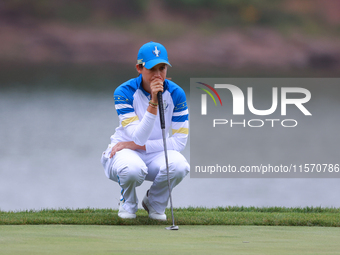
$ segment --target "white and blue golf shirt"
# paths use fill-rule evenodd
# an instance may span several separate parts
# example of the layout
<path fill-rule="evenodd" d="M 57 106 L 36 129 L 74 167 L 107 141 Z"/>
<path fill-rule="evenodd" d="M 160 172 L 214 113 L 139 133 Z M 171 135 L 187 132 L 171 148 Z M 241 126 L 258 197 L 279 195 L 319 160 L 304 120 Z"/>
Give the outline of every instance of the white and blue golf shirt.
<path fill-rule="evenodd" d="M 142 84 L 142 76 L 141 74 L 136 78 L 132 79 L 120 85 L 114 92 L 114 97 L 115 107 L 119 117 L 120 126 L 116 128 L 115 132 L 111 137 L 111 145 L 121 142 L 128 141 L 133 141 L 137 144 L 146 147 L 146 153 L 158 152 L 164 150 L 163 143 L 161 126 L 160 125 L 159 112 L 157 112 L 157 116 L 146 111 L 150 100 L 150 94 L 143 89 Z M 167 149 L 179 151 L 183 150 L 187 142 L 189 127 L 188 118 L 189 114 L 186 100 L 186 96 L 183 89 L 175 83 L 169 80 L 164 80 L 164 86 L 163 97 L 165 125 L 165 132 L 167 135 Z M 169 136 L 170 127 L 172 131 L 172 136 Z"/>

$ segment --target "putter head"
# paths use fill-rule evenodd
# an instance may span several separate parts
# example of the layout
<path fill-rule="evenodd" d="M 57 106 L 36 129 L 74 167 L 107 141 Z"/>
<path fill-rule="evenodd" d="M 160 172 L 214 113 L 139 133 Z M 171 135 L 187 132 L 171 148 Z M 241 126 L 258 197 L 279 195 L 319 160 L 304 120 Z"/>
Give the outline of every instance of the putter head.
<path fill-rule="evenodd" d="M 179 227 L 174 225 L 172 226 L 164 228 L 167 230 L 179 230 Z"/>

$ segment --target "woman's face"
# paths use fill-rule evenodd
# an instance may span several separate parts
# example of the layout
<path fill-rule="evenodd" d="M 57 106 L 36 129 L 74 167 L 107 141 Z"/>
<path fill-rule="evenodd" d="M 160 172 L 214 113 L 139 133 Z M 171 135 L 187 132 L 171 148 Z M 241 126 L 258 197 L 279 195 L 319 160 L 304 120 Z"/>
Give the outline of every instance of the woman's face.
<path fill-rule="evenodd" d="M 160 79 L 164 82 L 165 78 L 166 80 L 167 69 L 167 65 L 163 63 L 160 63 L 150 69 L 148 69 L 144 67 L 142 68 L 137 65 L 136 67 L 139 74 L 142 74 L 143 80 L 143 88 L 147 91 L 149 92 L 150 84 L 154 79 Z"/>

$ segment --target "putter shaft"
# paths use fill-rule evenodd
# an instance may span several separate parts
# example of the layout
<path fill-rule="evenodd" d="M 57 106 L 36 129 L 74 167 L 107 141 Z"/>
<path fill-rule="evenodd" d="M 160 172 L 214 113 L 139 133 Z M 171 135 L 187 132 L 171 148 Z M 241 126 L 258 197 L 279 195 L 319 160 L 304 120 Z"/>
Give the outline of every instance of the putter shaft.
<path fill-rule="evenodd" d="M 165 129 L 162 129 L 163 143 L 164 147 L 165 159 L 166 163 L 167 177 L 169 191 L 170 203 L 172 219 L 172 226 L 175 226 L 173 211 L 172 197 L 171 192 L 170 180 L 169 173 L 168 162 L 167 147 L 166 142 Z"/>
<path fill-rule="evenodd" d="M 170 178 L 169 174 L 168 159 L 167 148 L 165 131 L 165 127 L 164 108 L 162 96 L 162 92 L 160 90 L 157 94 L 159 109 L 160 122 L 162 131 L 163 142 L 164 148 L 165 159 L 166 163 L 167 177 L 169 192 L 170 203 L 172 220 L 172 226 L 166 229 L 174 230 L 178 230 L 178 226 L 175 226 L 174 216 L 173 211 L 172 197 L 171 192 Z"/>

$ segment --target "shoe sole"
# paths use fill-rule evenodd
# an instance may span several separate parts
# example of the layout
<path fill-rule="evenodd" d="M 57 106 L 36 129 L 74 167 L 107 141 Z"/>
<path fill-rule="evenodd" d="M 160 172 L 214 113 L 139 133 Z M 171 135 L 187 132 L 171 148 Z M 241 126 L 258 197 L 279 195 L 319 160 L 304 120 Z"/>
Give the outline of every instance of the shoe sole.
<path fill-rule="evenodd" d="M 145 201 L 142 201 L 142 205 L 144 209 L 148 212 L 149 216 L 149 218 L 153 219 L 154 220 L 165 221 L 168 219 L 164 218 L 166 219 L 159 219 L 150 217 L 149 210 L 145 203 L 143 202 Z"/>
<path fill-rule="evenodd" d="M 118 214 L 118 218 L 119 217 L 123 219 L 135 219 L 136 217 L 136 215 L 131 216 L 127 216 L 126 218 L 126 216 L 122 216 Z"/>
<path fill-rule="evenodd" d="M 120 217 L 122 219 L 136 219 L 136 217 L 125 217 L 117 216 Z"/>

